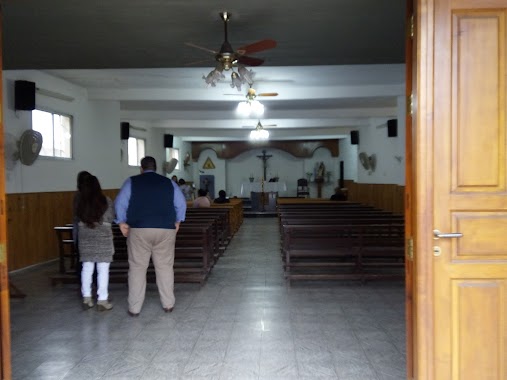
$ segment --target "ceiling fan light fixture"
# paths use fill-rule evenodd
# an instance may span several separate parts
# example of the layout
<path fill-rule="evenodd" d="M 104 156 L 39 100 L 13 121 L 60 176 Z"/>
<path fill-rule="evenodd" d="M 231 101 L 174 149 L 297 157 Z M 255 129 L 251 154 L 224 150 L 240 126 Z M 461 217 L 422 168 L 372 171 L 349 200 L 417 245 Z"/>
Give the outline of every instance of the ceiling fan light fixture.
<path fill-rule="evenodd" d="M 252 100 L 254 101 L 245 101 L 239 102 L 237 108 L 237 112 L 241 115 L 246 117 L 251 116 L 262 116 L 264 113 L 264 105 L 258 101 L 256 100 Z"/>
<path fill-rule="evenodd" d="M 269 138 L 269 131 L 263 128 L 263 127 L 260 121 L 259 121 L 255 129 L 250 132 L 250 139 L 253 140 L 259 141 L 260 140 L 268 140 Z"/>
<path fill-rule="evenodd" d="M 262 128 L 256 128 L 250 132 L 250 139 L 253 140 L 257 141 L 268 140 L 269 138 L 269 132 L 266 130 Z"/>

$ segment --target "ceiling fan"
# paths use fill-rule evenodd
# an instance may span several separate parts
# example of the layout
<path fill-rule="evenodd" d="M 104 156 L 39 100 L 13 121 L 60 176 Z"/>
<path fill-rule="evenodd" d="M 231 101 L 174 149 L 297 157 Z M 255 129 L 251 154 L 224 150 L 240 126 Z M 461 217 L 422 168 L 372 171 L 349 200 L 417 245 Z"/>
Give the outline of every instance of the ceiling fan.
<path fill-rule="evenodd" d="M 260 66 L 264 61 L 263 59 L 247 56 L 250 54 L 274 48 L 277 46 L 276 41 L 269 39 L 261 40 L 241 47 L 235 51 L 232 47 L 228 39 L 228 30 L 227 25 L 231 15 L 229 12 L 224 11 L 219 13 L 220 16 L 224 23 L 224 40 L 219 51 L 215 51 L 192 43 L 186 43 L 186 45 L 192 47 L 206 51 L 214 54 L 217 62 L 217 71 L 230 70 L 235 65 L 240 64 L 250 66 Z"/>
<path fill-rule="evenodd" d="M 256 126 L 251 131 L 249 136 L 251 140 L 259 141 L 260 140 L 265 140 L 269 139 L 269 131 L 264 128 L 264 127 L 259 120 Z M 264 125 L 267 127 L 273 127 L 277 125 L 275 124 L 272 124 L 268 125 Z M 242 126 L 245 128 L 252 128 L 254 127 L 248 126 Z"/>
<path fill-rule="evenodd" d="M 264 106 L 258 101 L 255 99 L 259 96 L 264 96 L 271 97 L 279 95 L 275 92 L 267 93 L 257 93 L 256 90 L 250 87 L 245 97 L 246 100 L 239 102 L 236 111 L 241 115 L 245 117 L 255 116 L 259 117 L 263 115 L 264 111 Z M 238 94 L 224 94 L 227 95 L 240 95 Z"/>
<path fill-rule="evenodd" d="M 245 97 L 247 101 L 251 101 L 255 100 L 256 97 L 273 97 L 278 96 L 278 92 L 273 92 L 257 93 L 255 89 L 252 87 L 250 87 L 247 92 L 246 96 Z M 238 96 L 244 96 L 241 94 L 235 94 L 227 93 L 223 95 Z"/>
<path fill-rule="evenodd" d="M 225 78 L 223 71 L 232 70 L 231 79 L 231 88 L 236 87 L 240 92 L 242 83 L 252 84 L 253 72 L 245 68 L 244 65 L 253 66 L 260 66 L 264 61 L 263 59 L 248 56 L 247 54 L 255 53 L 261 51 L 271 49 L 276 47 L 276 41 L 269 39 L 259 41 L 242 47 L 234 51 L 228 39 L 228 32 L 227 25 L 231 15 L 228 11 L 219 13 L 224 23 L 224 41 L 221 46 L 220 51 L 216 51 L 191 43 L 186 43 L 187 46 L 197 48 L 214 54 L 217 63 L 215 67 L 207 76 L 202 76 L 206 84 L 215 87 L 217 82 Z M 232 71 L 234 66 L 238 66 L 238 72 Z M 201 61 L 192 63 L 193 64 L 200 63 Z"/>
<path fill-rule="evenodd" d="M 242 128 L 259 129 L 265 129 L 267 127 L 275 127 L 278 125 L 276 124 L 262 124 L 260 119 L 256 125 L 257 126 L 242 126 Z"/>

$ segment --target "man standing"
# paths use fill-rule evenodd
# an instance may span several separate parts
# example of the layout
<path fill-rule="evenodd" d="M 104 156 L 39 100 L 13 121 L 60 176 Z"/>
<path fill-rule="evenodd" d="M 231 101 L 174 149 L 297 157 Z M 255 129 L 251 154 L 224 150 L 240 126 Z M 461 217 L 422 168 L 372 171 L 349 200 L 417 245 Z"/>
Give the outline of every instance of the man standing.
<path fill-rule="evenodd" d="M 118 224 L 123 235 L 127 237 L 128 259 L 129 263 L 128 280 L 128 313 L 132 316 L 138 316 L 142 308 L 145 297 L 146 285 L 146 274 L 151 256 L 155 268 L 156 280 L 162 306 L 165 312 L 172 312 L 175 303 L 174 290 L 174 252 L 176 236 L 181 222 L 185 220 L 186 204 L 184 196 L 176 183 L 166 177 L 156 173 L 156 162 L 153 157 L 147 156 L 141 160 L 141 174 L 128 178 L 124 183 L 116 199 L 115 204 Z"/>

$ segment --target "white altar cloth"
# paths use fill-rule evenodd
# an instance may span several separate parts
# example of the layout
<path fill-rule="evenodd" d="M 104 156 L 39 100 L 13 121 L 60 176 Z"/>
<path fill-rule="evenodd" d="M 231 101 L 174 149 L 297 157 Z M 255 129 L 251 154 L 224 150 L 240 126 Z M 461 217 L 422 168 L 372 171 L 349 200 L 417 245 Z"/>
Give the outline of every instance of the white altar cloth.
<path fill-rule="evenodd" d="M 244 182 L 241 186 L 241 197 L 250 197 L 250 192 L 262 192 L 262 186 L 261 182 Z M 287 191 L 286 182 L 264 182 L 263 188 L 264 192 L 281 192 Z"/>

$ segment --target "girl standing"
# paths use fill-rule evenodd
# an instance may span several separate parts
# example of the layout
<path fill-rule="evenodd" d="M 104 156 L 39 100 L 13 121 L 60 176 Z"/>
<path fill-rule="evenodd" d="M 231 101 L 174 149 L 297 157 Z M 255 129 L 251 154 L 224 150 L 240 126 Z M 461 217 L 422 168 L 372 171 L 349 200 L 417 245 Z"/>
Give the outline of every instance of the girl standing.
<path fill-rule="evenodd" d="M 96 263 L 97 269 L 97 293 L 98 299 L 96 308 L 100 311 L 110 310 L 113 306 L 108 300 L 109 268 L 114 253 L 113 238 L 111 224 L 115 216 L 113 202 L 103 194 L 99 181 L 95 176 L 89 175 L 83 181 L 80 196 L 77 204 L 78 232 L 79 237 L 78 242 L 80 257 L 82 263 L 81 280 L 81 289 L 83 300 L 83 309 L 88 309 L 94 306 L 91 293 L 92 278 Z"/>

